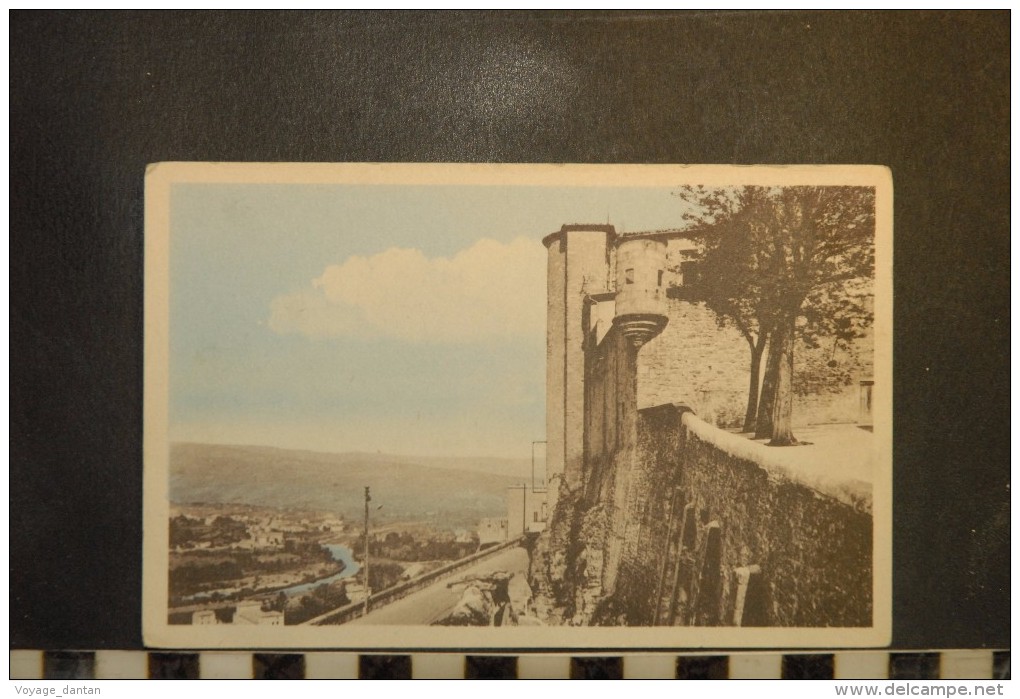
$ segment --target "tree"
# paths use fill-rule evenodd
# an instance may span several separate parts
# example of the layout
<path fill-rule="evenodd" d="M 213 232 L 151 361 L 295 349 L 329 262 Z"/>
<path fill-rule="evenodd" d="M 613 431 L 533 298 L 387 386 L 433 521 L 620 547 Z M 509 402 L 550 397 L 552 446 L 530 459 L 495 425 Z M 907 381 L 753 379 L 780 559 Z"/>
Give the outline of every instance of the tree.
<path fill-rule="evenodd" d="M 689 235 L 703 245 L 703 273 L 691 292 L 739 328 L 751 347 L 752 377 L 759 371 L 764 336 L 768 338 L 768 357 L 761 395 L 757 397 L 757 380 L 750 389 L 745 429 L 748 425 L 753 403 L 757 402 L 756 437 L 771 437 L 770 445 L 785 446 L 798 443 L 792 432 L 794 341 L 798 331 L 855 333 L 855 323 L 869 322 L 870 315 L 862 312 L 861 295 L 853 293 L 874 276 L 874 188 L 845 186 L 731 187 L 713 189 L 687 186 L 676 193 L 689 207 L 684 216 L 690 227 Z"/>
<path fill-rule="evenodd" d="M 288 597 L 284 591 L 280 591 L 273 600 L 269 607 L 269 611 L 278 611 L 283 612 L 287 609 Z"/>
<path fill-rule="evenodd" d="M 733 325 L 747 342 L 750 356 L 749 382 L 743 432 L 750 432 L 763 422 L 759 414 L 759 385 L 761 381 L 761 361 L 775 322 L 775 310 L 771 304 L 772 298 L 764 286 L 765 278 L 761 272 L 769 266 L 767 236 L 762 209 L 768 206 L 767 190 L 756 187 L 709 189 L 702 187 L 685 187 L 676 193 L 687 203 L 689 210 L 684 216 L 691 227 L 686 234 L 701 246 L 701 254 L 694 269 L 685 272 L 682 285 L 676 292 L 680 298 L 703 303 L 714 312 L 719 326 Z M 762 396 L 770 406 L 771 382 L 767 371 Z"/>
<path fill-rule="evenodd" d="M 856 341 L 867 336 L 869 327 L 873 324 L 872 289 L 871 279 L 858 283 L 849 283 L 834 291 L 809 295 L 804 304 L 798 324 L 798 365 L 794 390 L 797 395 L 816 395 L 820 393 L 840 391 L 862 374 L 871 374 L 872 360 L 870 353 L 862 355 Z"/>

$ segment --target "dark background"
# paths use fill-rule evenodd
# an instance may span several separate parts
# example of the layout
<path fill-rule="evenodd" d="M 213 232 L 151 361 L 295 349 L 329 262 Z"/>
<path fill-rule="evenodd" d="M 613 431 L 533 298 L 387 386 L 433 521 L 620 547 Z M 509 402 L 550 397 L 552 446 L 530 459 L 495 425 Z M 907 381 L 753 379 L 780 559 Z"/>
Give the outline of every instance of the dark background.
<path fill-rule="evenodd" d="M 10 631 L 12 647 L 51 649 L 139 648 L 142 535 L 143 180 L 145 164 L 157 161 L 450 161 L 640 163 L 865 163 L 891 166 L 895 189 L 895 434 L 894 647 L 901 648 L 1009 647 L 1009 165 L 1009 13 L 895 13 L 387 14 L 71 13 L 12 12 L 10 16 L 10 458 Z"/>

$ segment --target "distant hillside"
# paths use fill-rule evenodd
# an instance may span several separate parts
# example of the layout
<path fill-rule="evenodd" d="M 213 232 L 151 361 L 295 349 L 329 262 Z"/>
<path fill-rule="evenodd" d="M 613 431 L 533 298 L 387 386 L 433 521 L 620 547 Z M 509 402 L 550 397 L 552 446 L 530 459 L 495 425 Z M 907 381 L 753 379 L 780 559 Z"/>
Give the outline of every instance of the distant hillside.
<path fill-rule="evenodd" d="M 363 486 L 371 486 L 373 506 L 383 505 L 385 519 L 405 517 L 421 518 L 431 516 L 456 522 L 474 522 L 479 517 L 506 515 L 506 486 L 525 481 L 522 476 L 443 467 L 447 464 L 465 464 L 467 459 L 415 458 L 361 453 L 333 454 L 265 447 L 181 443 L 170 446 L 170 498 L 173 503 L 241 503 L 282 508 L 291 507 L 340 512 L 352 518 L 363 511 Z M 479 459 L 470 461 L 472 466 L 495 470 L 502 465 L 514 466 L 518 475 L 523 471 L 522 464 L 511 460 Z M 530 476 L 529 460 L 526 473 Z"/>
<path fill-rule="evenodd" d="M 530 481 L 532 470 L 531 459 L 515 459 L 484 457 L 420 457 L 390 456 L 386 458 L 398 463 L 415 463 L 436 468 L 472 471 L 517 478 L 519 482 Z M 541 477 L 544 467 L 544 460 L 540 460 L 536 464 L 537 477 Z"/>

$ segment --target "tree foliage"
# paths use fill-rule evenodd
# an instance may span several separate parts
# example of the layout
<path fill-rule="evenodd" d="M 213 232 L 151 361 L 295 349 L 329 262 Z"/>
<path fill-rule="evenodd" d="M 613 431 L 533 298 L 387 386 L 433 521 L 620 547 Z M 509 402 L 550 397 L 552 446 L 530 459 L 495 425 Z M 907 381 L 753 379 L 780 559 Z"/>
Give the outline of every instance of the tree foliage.
<path fill-rule="evenodd" d="M 810 346 L 824 336 L 848 343 L 870 323 L 870 282 L 874 273 L 874 188 L 848 186 L 722 187 L 685 186 L 675 193 L 685 202 L 688 236 L 702 245 L 701 271 L 684 292 L 689 299 L 701 301 L 741 331 L 750 348 L 752 377 L 745 430 L 755 412 L 756 436 L 770 436 L 774 445 L 796 444 L 791 427 L 794 338 L 798 336 Z M 766 340 L 769 354 L 760 401 L 757 392 L 757 377 Z"/>
<path fill-rule="evenodd" d="M 688 235 L 701 245 L 702 253 L 693 274 L 685 273 L 679 296 L 688 300 L 702 302 L 716 314 L 717 322 L 722 326 L 731 325 L 738 329 L 748 345 L 750 356 L 750 376 L 743 431 L 753 431 L 756 422 L 761 359 L 774 323 L 774 310 L 770 305 L 771 298 L 762 284 L 766 281 L 762 275 L 764 245 L 761 239 L 767 234 L 756 213 L 766 205 L 766 192 L 759 188 L 721 189 L 709 190 L 702 187 L 685 187 L 678 194 L 690 207 L 684 217 L 692 228 Z"/>

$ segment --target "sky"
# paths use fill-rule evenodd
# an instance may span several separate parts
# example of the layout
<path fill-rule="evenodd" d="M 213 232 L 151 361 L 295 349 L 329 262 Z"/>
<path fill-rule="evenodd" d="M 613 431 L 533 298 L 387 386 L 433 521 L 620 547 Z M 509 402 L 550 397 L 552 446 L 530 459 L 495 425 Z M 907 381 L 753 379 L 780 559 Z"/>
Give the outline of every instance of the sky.
<path fill-rule="evenodd" d="M 175 183 L 171 191 L 170 388 L 171 440 L 263 445 L 336 452 L 363 451 L 426 456 L 481 456 L 529 458 L 532 441 L 545 439 L 545 349 L 546 251 L 540 240 L 566 223 L 612 223 L 622 232 L 680 227 L 683 208 L 668 188 L 576 188 L 507 186 L 452 186 Z"/>

